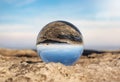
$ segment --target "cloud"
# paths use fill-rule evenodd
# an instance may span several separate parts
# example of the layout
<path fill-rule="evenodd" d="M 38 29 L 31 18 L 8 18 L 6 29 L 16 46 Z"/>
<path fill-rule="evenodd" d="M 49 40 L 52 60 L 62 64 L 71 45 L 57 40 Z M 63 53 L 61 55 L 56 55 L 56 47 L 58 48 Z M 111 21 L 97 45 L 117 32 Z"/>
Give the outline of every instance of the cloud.
<path fill-rule="evenodd" d="M 97 20 L 93 21 L 83 20 L 85 21 L 81 20 L 74 20 L 70 22 L 77 26 L 82 33 L 83 35 L 84 40 L 85 48 L 90 48 L 97 49 L 95 48 L 102 49 L 116 49 L 120 48 L 119 45 L 120 47 L 119 41 L 120 43 L 120 35 L 119 37 L 120 33 L 120 21 L 99 21 Z"/>
<path fill-rule="evenodd" d="M 75 20 L 69 21 L 71 20 L 65 20 L 71 22 L 73 24 L 78 27 L 78 29 L 82 32 L 85 46 L 85 48 L 101 49 L 105 48 L 103 49 L 109 49 L 114 47 L 114 49 L 115 49 L 119 48 L 120 44 L 119 45 L 120 39 L 120 21 L 100 21 L 96 20 L 98 21 L 88 20 L 90 21 L 86 20 Z M 16 24 L 12 26 L 10 25 L 6 25 L 0 26 L 3 30 L 3 28 L 7 30 L 7 32 L 1 32 L 0 35 L 0 45 L 3 47 L 10 47 L 10 46 L 18 48 L 25 48 L 23 47 L 27 48 L 31 47 L 32 48 L 34 47 L 35 49 L 35 46 L 37 35 L 41 28 L 41 27 L 36 28 L 33 26 L 28 25 L 24 24 L 23 25 L 17 24 Z M 36 21 L 36 25 L 37 23 L 39 26 L 39 22 L 43 23 L 41 22 L 43 21 L 37 20 Z M 47 21 L 46 25 L 48 23 Z"/>
<path fill-rule="evenodd" d="M 99 9 L 101 9 L 97 12 L 96 17 L 97 18 L 105 18 L 109 20 L 114 19 L 120 19 L 120 0 L 104 0 L 102 4 L 101 2 L 101 7 L 99 4 Z"/>
<path fill-rule="evenodd" d="M 6 33 L 9 32 L 7 33 L 12 32 L 36 32 L 37 29 L 36 29 L 34 25 L 22 24 L 0 24 L 0 28 L 1 26 L 0 31 L 0 32 L 5 33 Z"/>
<path fill-rule="evenodd" d="M 36 29 L 34 25 L 22 24 L 1 24 L 0 27 L 0 47 L 7 48 L 19 48 L 17 49 L 21 48 L 19 49 L 24 48 L 35 48 L 37 36 L 38 32 L 39 34 L 40 29 Z"/>
<path fill-rule="evenodd" d="M 69 5 L 72 7 L 72 9 L 70 12 L 65 10 L 69 10 L 69 6 L 68 5 L 67 9 L 65 4 L 59 5 L 54 8 L 50 7 L 50 9 L 49 9 L 49 5 L 47 6 L 48 10 L 45 11 L 41 13 L 41 11 L 37 11 L 40 9 L 38 7 L 38 10 L 33 8 L 34 9 L 31 9 L 32 7 L 29 9 L 20 9 L 24 11 L 21 11 L 22 14 L 20 15 L 17 14 L 12 16 L 13 15 L 7 16 L 5 15 L 0 17 L 1 20 L 7 20 L 12 21 L 13 19 L 13 23 L 11 24 L 0 24 L 0 45 L 2 45 L 4 47 L 9 47 L 10 45 L 13 47 L 18 47 L 18 45 L 22 47 L 31 47 L 35 46 L 36 38 L 38 33 L 43 26 L 52 21 L 58 20 L 59 19 L 67 21 L 72 23 L 79 28 L 83 35 L 85 46 L 87 48 L 95 48 L 97 47 L 102 49 L 106 47 L 104 46 L 107 46 L 106 49 L 109 49 L 109 46 L 116 46 L 115 48 L 119 48 L 118 46 L 120 46 L 120 23 L 120 0 L 97 0 L 101 3 L 98 4 L 98 1 L 94 9 L 94 7 L 92 7 L 93 9 L 89 9 L 92 13 L 87 12 L 87 14 L 83 15 L 84 13 L 81 9 L 85 9 L 84 7 L 88 8 L 87 7 L 89 6 L 77 6 L 81 8 L 80 10 L 77 8 L 76 8 L 76 3 L 75 6 L 73 6 Z M 17 6 L 23 6 L 34 2 L 37 0 L 4 0 L 4 2 Z M 36 15 L 37 14 L 34 15 L 23 17 L 23 12 L 25 15 L 25 11 L 27 11 L 30 13 L 34 12 L 38 14 Z M 89 21 L 85 16 L 87 17 L 96 18 L 96 20 L 89 19 Z M 63 9 L 62 13 L 57 11 L 61 9 Z M 78 19 L 74 19 L 75 16 L 79 18 Z M 111 20 L 113 19 L 118 19 L 116 20 Z M 83 17 L 81 20 L 80 17 Z M 98 10 L 95 9 L 97 8 Z M 55 12 L 50 12 L 53 11 Z M 77 13 L 79 14 L 74 14 Z M 101 19 L 103 20 L 98 20 Z M 86 9 L 85 11 L 87 11 Z M 71 12 L 71 16 L 70 14 Z M 78 12 L 79 11 L 81 12 Z M 15 22 L 16 21 L 18 22 Z M 4 44 L 5 43 L 7 44 Z"/>
<path fill-rule="evenodd" d="M 9 4 L 12 4 L 16 6 L 21 6 L 29 4 L 35 2 L 37 0 L 5 0 L 3 1 Z"/>
<path fill-rule="evenodd" d="M 85 28 L 90 28 L 91 29 L 91 28 L 94 29 L 94 28 L 119 28 L 120 27 L 120 20 L 113 20 L 112 22 L 111 20 L 72 20 L 72 21 L 70 21 L 71 22 L 78 26 L 77 26 L 85 29 Z M 69 20 L 68 20 L 69 21 Z"/>
<path fill-rule="evenodd" d="M 6 33 L 1 33 L 0 36 L 0 47 L 9 48 L 35 48 L 37 36 L 37 34 L 33 32 L 21 32 L 23 33 L 19 32 L 13 32 L 9 33 L 10 32 Z"/>

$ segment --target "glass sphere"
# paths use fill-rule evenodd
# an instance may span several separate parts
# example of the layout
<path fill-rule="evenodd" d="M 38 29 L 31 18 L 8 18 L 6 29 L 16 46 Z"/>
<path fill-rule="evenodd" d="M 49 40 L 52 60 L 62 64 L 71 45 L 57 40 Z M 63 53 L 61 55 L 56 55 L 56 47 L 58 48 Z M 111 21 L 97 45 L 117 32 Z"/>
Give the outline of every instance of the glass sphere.
<path fill-rule="evenodd" d="M 38 54 L 44 62 L 48 63 L 51 62 L 61 63 L 65 65 L 71 65 L 75 63 L 80 57 L 82 55 L 83 49 L 83 42 L 82 35 L 78 29 L 72 24 L 68 22 L 64 21 L 55 21 L 53 22 L 52 22 L 48 24 L 44 27 L 43 28 L 39 33 L 37 39 L 37 50 Z"/>

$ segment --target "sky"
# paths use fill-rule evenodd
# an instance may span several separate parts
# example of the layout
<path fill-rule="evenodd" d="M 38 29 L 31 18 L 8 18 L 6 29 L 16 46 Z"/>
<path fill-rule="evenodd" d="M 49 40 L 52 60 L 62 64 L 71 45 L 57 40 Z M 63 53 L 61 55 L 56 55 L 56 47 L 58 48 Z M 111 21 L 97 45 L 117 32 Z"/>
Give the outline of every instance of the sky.
<path fill-rule="evenodd" d="M 36 48 L 36 42 L 37 36 L 40 31 L 44 26 L 50 22 L 58 20 L 62 20 L 70 22 L 76 26 L 79 29 L 83 36 L 84 43 L 84 47 L 88 49 L 102 49 L 100 50 L 107 49 L 120 49 L 120 0 L 0 0 L 0 47 L 3 48 L 12 48 L 19 49 Z"/>

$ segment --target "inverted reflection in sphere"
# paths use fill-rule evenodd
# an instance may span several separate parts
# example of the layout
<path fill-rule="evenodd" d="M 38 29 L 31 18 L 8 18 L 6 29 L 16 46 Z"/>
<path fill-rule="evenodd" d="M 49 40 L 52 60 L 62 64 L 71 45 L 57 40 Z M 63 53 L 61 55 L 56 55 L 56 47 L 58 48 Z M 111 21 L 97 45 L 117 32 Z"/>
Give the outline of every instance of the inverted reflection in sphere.
<path fill-rule="evenodd" d="M 48 63 L 51 62 L 57 62 L 55 63 L 59 62 L 65 65 L 71 65 L 75 63 L 80 57 L 82 55 L 83 49 L 83 45 L 82 34 L 80 32 L 75 26 L 68 22 L 62 21 L 56 21 L 51 23 L 50 23 L 45 26 L 40 32 L 38 35 L 37 40 L 37 50 L 38 54 L 41 58 L 43 61 Z"/>

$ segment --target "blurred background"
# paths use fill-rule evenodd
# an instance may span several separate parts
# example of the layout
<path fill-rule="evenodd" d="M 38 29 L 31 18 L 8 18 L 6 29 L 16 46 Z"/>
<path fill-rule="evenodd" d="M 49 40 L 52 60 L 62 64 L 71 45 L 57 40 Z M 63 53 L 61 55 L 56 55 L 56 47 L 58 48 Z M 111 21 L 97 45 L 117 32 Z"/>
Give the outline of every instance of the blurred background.
<path fill-rule="evenodd" d="M 105 50 L 103 49 L 109 50 L 113 50 L 120 49 L 120 0 L 0 0 L 0 47 L 3 48 L 25 49 L 35 49 L 36 47 L 36 42 L 37 36 L 39 32 L 44 26 L 50 22 L 58 20 L 62 20 L 70 22 L 76 26 L 77 26 L 83 35 L 84 43 L 86 49 L 90 49 Z"/>

